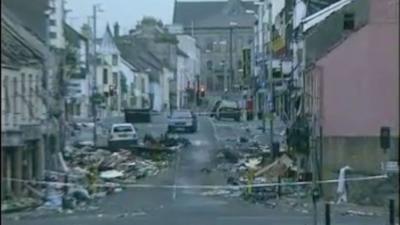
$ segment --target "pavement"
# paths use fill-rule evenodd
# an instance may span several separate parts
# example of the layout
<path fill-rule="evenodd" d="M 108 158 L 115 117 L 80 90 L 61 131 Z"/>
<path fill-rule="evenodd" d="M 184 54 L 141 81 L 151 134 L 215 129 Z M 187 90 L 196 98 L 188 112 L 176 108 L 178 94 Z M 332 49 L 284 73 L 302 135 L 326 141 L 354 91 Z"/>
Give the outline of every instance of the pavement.
<path fill-rule="evenodd" d="M 260 224 L 283 225 L 307 225 L 312 224 L 312 214 L 308 212 L 299 212 L 284 207 L 268 208 L 264 206 L 250 203 L 238 198 L 228 198 L 221 196 L 205 196 L 201 194 L 206 190 L 196 189 L 152 188 L 128 188 L 123 191 L 101 199 L 96 210 L 69 214 L 59 213 L 49 215 L 37 216 L 35 211 L 24 214 L 11 214 L 2 216 L 2 224 L 13 225 L 115 225 L 141 224 L 146 225 L 163 225 L 167 224 L 180 225 L 206 225 L 238 225 L 249 224 L 256 225 Z M 217 170 L 210 173 L 201 172 L 203 168 L 211 167 L 220 141 L 219 138 L 233 135 L 240 136 L 240 128 L 235 122 L 227 121 L 220 124 L 207 117 L 199 117 L 199 131 L 194 134 L 178 134 L 190 139 L 193 145 L 183 149 L 177 154 L 170 168 L 162 172 L 158 176 L 145 179 L 139 182 L 147 184 L 175 185 L 224 185 L 226 180 Z M 339 225 L 386 225 L 386 216 L 365 217 L 359 216 L 343 216 L 335 213 L 332 217 L 332 224 Z M 136 125 L 141 136 L 148 132 L 155 134 L 160 134 L 166 131 L 166 117 L 160 115 L 155 117 L 154 123 Z M 318 214 L 319 224 L 323 224 L 323 213 L 321 207 Z M 229 127 L 230 133 L 225 133 L 225 127 Z"/>

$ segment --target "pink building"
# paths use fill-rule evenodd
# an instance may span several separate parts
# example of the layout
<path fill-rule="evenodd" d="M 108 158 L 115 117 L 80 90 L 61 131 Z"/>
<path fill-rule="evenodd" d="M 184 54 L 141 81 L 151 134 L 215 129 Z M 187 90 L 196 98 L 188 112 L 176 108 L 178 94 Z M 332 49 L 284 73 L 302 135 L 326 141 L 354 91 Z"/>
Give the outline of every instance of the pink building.
<path fill-rule="evenodd" d="M 337 175 L 337 171 L 341 166 L 349 165 L 359 171 L 375 174 L 381 173 L 381 163 L 387 160 L 398 160 L 399 126 L 399 22 L 398 0 L 370 0 L 369 11 L 369 19 L 366 25 L 354 31 L 342 42 L 327 54 L 317 60 L 315 64 L 315 69 L 312 74 L 320 75 L 322 85 L 317 88 L 316 95 L 322 96 L 320 104 L 321 122 L 323 129 L 323 145 L 322 158 L 324 179 L 330 178 Z M 393 136 L 392 149 L 385 154 L 380 148 L 379 142 L 380 126 L 391 126 L 391 135 Z"/>

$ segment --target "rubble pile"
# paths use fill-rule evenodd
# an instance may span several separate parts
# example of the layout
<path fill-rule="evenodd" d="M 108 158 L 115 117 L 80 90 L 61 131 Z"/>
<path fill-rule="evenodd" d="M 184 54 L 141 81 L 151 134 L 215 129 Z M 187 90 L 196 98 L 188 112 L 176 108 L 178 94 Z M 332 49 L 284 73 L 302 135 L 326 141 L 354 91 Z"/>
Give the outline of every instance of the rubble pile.
<path fill-rule="evenodd" d="M 232 139 L 225 141 L 229 144 L 218 153 L 216 158 L 217 164 L 217 169 L 224 172 L 227 177 L 227 185 L 249 185 L 273 183 L 278 182 L 278 176 L 288 181 L 295 181 L 293 176 L 290 176 L 296 169 L 291 159 L 288 155 L 283 153 L 286 149 L 280 148 L 281 156 L 274 161 L 271 158 L 271 152 L 269 146 L 260 144 L 256 141 L 243 137 L 242 137 L 237 140 Z M 276 198 L 277 194 L 277 186 L 268 186 L 266 187 L 262 187 L 242 188 L 240 196 L 251 202 L 258 203 L 268 204 L 268 200 Z M 294 188 L 288 187 L 284 191 L 291 193 L 295 192 Z M 231 196 L 232 192 L 224 194 L 221 190 L 219 194 L 227 196 Z"/>
<path fill-rule="evenodd" d="M 3 200 L 1 206 L 1 212 L 4 213 L 13 212 L 20 209 L 27 209 L 34 208 L 40 205 L 41 201 L 37 199 L 31 198 L 22 198 L 18 199 L 8 200 Z"/>

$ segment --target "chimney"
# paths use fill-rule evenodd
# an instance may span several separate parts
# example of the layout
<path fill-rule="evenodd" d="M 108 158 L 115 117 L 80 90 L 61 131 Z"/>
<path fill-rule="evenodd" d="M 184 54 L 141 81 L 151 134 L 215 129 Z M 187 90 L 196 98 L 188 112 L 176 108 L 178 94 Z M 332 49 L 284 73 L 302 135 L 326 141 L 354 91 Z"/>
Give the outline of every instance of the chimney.
<path fill-rule="evenodd" d="M 114 37 L 119 37 L 119 33 L 120 27 L 117 21 L 114 25 Z"/>

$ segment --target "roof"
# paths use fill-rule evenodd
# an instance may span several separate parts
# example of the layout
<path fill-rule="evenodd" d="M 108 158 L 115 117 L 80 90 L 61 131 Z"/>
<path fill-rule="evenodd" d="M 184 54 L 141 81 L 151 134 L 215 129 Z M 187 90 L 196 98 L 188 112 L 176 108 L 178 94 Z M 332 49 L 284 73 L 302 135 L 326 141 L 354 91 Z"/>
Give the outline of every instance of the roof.
<path fill-rule="evenodd" d="M 180 1 L 175 1 L 173 20 L 173 24 L 180 24 L 186 27 L 191 27 L 193 22 L 193 27 L 215 27 L 228 26 L 231 21 L 235 22 L 239 25 L 246 26 L 253 26 L 255 20 L 254 16 L 246 13 L 245 10 L 257 10 L 257 6 L 251 1 L 230 0 L 228 1 L 200 1 L 196 2 Z"/>
<path fill-rule="evenodd" d="M 66 23 L 64 23 L 64 34 L 67 41 L 71 44 L 76 47 L 79 47 L 80 43 L 80 41 L 87 41 L 86 37 L 85 37 L 69 25 Z"/>
<path fill-rule="evenodd" d="M 190 57 L 184 52 L 184 51 L 179 48 L 177 48 L 177 54 L 186 58 Z"/>
<path fill-rule="evenodd" d="M 19 66 L 32 63 L 42 59 L 48 50 L 43 42 L 40 41 L 37 36 L 34 35 L 23 27 L 23 25 L 19 23 L 21 21 L 15 21 L 16 17 L 12 15 L 13 14 L 3 7 L 1 30 L 2 31 L 1 52 L 1 59 L 2 63 L 11 66 Z"/>
<path fill-rule="evenodd" d="M 303 20 L 304 25 L 303 26 L 303 30 L 304 32 L 322 21 L 330 15 L 340 10 L 347 5 L 353 1 L 351 0 L 342 0 L 340 1 L 330 5 L 319 11 L 313 14 L 312 14 L 305 18 Z"/>
<path fill-rule="evenodd" d="M 48 0 L 2 0 L 2 3 L 20 20 L 24 27 L 32 32 L 39 37 L 42 41 L 46 41 L 46 18 L 45 11 L 49 9 L 48 4 Z"/>
<path fill-rule="evenodd" d="M 127 36 L 123 36 L 116 39 L 116 44 L 121 54 L 121 57 L 140 71 L 147 72 L 148 68 L 152 70 L 152 72 L 150 78 L 152 80 L 158 79 L 157 78 L 154 72 L 161 72 L 163 68 L 161 61 L 156 57 L 148 50 L 146 41 L 144 40 L 137 39 Z"/>

